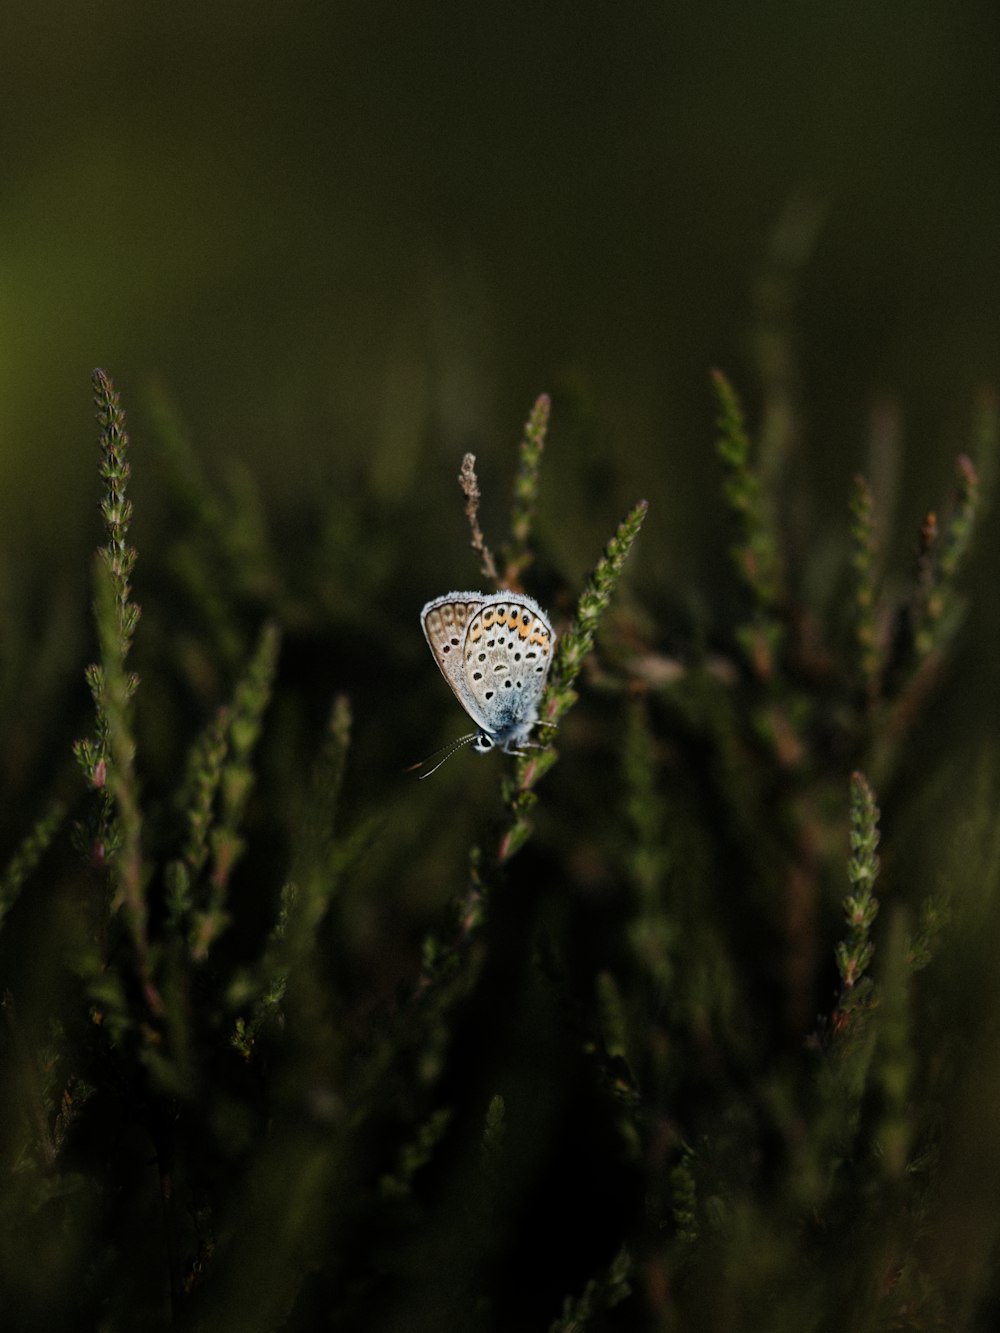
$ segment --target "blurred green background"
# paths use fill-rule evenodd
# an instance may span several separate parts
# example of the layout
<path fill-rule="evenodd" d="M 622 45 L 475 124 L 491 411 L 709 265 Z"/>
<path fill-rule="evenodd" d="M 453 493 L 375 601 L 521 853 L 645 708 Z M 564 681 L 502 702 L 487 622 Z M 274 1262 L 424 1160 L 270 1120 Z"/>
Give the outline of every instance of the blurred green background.
<path fill-rule="evenodd" d="M 796 536 L 819 608 L 838 620 L 851 475 L 867 465 L 872 432 L 899 410 L 901 449 L 890 568 L 910 573 L 921 519 L 949 493 L 955 454 L 968 447 L 974 395 L 1000 368 L 1000 10 L 993 2 L 603 4 L 153 3 L 38 3 L 5 11 L 0 49 L 0 593 L 4 617 L 30 621 L 27 646 L 0 642 L 0 685 L 12 719 L 0 751 L 2 842 L 14 847 L 61 762 L 66 789 L 83 790 L 68 744 L 91 717 L 81 669 L 94 653 L 85 589 L 101 527 L 90 369 L 105 366 L 123 396 L 132 438 L 136 599 L 145 607 L 135 646 L 141 782 L 152 807 L 182 769 L 186 748 L 243 663 L 192 648 L 201 630 L 170 567 L 174 521 L 151 389 L 165 386 L 209 475 L 245 468 L 248 525 L 258 493 L 280 560 L 246 574 L 243 648 L 275 607 L 287 633 L 263 757 L 247 881 L 282 883 L 282 824 L 334 693 L 347 690 L 356 716 L 343 820 L 378 807 L 388 829 L 349 888 L 343 954 L 386 995 L 412 975 L 419 939 L 464 876 L 467 850 L 495 811 L 498 764 L 460 755 L 424 786 L 400 771 L 466 727 L 424 648 L 417 613 L 428 597 L 478 583 L 455 478 L 463 450 L 478 454 L 487 536 L 499 542 L 522 423 L 540 391 L 554 402 L 538 518 L 541 558 L 527 583 L 562 627 L 569 605 L 548 602 L 554 589 L 579 587 L 624 510 L 644 495 L 651 507 L 621 590 L 653 650 L 682 657 L 719 646 L 739 594 L 729 560 L 732 526 L 722 501 L 709 368 L 722 367 L 756 416 L 775 377 L 767 323 L 786 316 L 801 445 L 789 464 L 803 480 Z M 918 897 L 935 878 L 938 832 L 963 802 L 961 763 L 1000 735 L 996 523 L 987 521 L 973 559 L 970 622 L 899 780 L 915 800 L 886 839 L 893 856 L 923 860 Z M 620 776 L 588 728 L 606 703 L 587 680 L 548 791 L 564 838 L 584 827 L 569 879 L 581 897 L 602 873 L 585 828 Z M 544 1155 L 546 1100 L 570 1081 L 546 1047 L 556 1023 L 538 1019 L 538 1045 L 511 1056 L 499 1009 L 491 1032 L 466 1036 L 477 1108 L 503 1082 L 476 1052 L 494 1052 L 535 1109 L 519 1130 Z M 493 941 L 509 995 L 522 961 L 526 892 L 499 907 Z M 12 989 L 43 1013 L 55 964 L 37 965 L 27 915 L 11 949 L 24 971 Z M 271 923 L 271 905 L 245 897 L 249 935 Z M 908 829 L 950 781 L 954 788 L 908 847 Z M 519 993 L 534 1016 L 534 980 Z"/>
<path fill-rule="evenodd" d="M 239 459 L 292 529 L 303 503 L 354 506 L 373 559 L 385 560 L 392 615 L 415 614 L 427 596 L 476 582 L 453 479 L 462 450 L 476 451 L 496 532 L 520 426 L 538 391 L 551 392 L 555 409 L 541 505 L 544 536 L 569 579 L 582 577 L 624 507 L 642 494 L 652 502 L 635 577 L 656 594 L 710 608 L 729 576 L 707 370 L 721 365 L 754 408 L 761 396 L 760 286 L 784 218 L 801 214 L 802 253 L 792 315 L 812 547 L 842 531 L 850 475 L 864 465 L 872 409 L 895 400 L 904 424 L 895 562 L 907 569 L 921 517 L 947 493 L 955 452 L 966 446 L 973 391 L 1000 366 L 1000 99 L 996 77 L 1000 16 L 991 3 L 680 5 L 97 4 L 43 3 L 7 13 L 0 71 L 0 551 L 13 584 L 25 559 L 49 568 L 53 587 L 87 568 L 97 533 L 89 369 L 106 366 L 123 395 L 134 439 L 135 541 L 149 559 L 161 486 L 149 457 L 148 384 L 166 384 L 205 463 Z M 979 557 L 968 681 L 996 722 L 995 540 Z M 416 520 L 401 540 L 399 511 Z"/>

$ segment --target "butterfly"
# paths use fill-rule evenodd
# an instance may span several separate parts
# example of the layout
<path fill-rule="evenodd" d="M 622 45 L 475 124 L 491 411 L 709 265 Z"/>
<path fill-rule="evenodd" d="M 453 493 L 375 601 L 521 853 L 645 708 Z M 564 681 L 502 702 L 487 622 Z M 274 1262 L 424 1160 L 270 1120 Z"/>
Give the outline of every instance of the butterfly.
<path fill-rule="evenodd" d="M 546 614 L 534 599 L 524 594 L 505 591 L 496 593 L 452 592 L 427 602 L 421 613 L 422 628 L 437 665 L 478 730 L 456 742 L 456 746 L 472 742 L 475 751 L 483 754 L 498 746 L 507 754 L 519 754 L 538 721 L 538 710 L 553 655 L 556 639 Z"/>

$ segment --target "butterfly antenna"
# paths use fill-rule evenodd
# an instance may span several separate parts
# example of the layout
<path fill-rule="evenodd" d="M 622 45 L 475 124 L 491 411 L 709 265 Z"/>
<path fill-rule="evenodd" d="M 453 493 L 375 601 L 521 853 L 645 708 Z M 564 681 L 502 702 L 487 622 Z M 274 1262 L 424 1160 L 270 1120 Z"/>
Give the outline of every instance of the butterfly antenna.
<path fill-rule="evenodd" d="M 473 741 L 478 733 L 474 732 L 461 737 L 436 751 L 426 759 L 418 762 L 407 767 L 404 771 L 411 772 L 422 767 L 438 755 L 444 756 L 426 772 L 419 775 L 419 780 L 424 780 L 435 772 L 459 749 Z"/>

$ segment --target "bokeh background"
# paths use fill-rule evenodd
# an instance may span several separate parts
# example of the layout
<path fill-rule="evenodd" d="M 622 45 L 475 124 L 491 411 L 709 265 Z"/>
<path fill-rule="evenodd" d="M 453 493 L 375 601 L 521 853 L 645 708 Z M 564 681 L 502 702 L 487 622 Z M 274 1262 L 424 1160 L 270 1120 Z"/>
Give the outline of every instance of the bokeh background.
<path fill-rule="evenodd" d="M 815 565 L 818 597 L 836 600 L 851 475 L 866 464 L 876 424 L 896 414 L 900 452 L 889 574 L 909 575 L 921 518 L 948 495 L 956 452 L 968 446 L 974 395 L 1000 368 L 1000 17 L 991 3 L 682 5 L 200 4 L 78 6 L 43 2 L 8 13 L 0 59 L 0 568 L 7 616 L 36 621 L 43 667 L 83 692 L 78 667 L 94 650 L 82 636 L 92 549 L 99 536 L 90 368 L 110 371 L 130 413 L 139 602 L 185 595 L 155 573 L 172 535 L 153 404 L 166 392 L 211 483 L 237 469 L 289 579 L 303 586 L 307 671 L 319 694 L 345 688 L 355 700 L 359 758 L 353 781 L 369 788 L 464 728 L 425 655 L 416 615 L 426 598 L 477 582 L 454 477 L 463 450 L 478 454 L 487 535 L 500 541 L 516 439 L 538 392 L 554 400 L 539 519 L 548 565 L 534 591 L 578 586 L 621 513 L 641 495 L 652 505 L 630 578 L 659 619 L 658 646 L 682 654 L 728 619 L 730 526 L 721 501 L 709 368 L 724 368 L 756 417 L 775 369 L 768 327 L 784 323 L 796 420 L 800 555 Z M 927 741 L 927 755 L 979 745 L 1000 726 L 995 523 L 976 549 L 969 625 Z M 344 618 L 368 624 L 356 651 L 324 641 L 324 626 Z M 142 671 L 163 647 L 148 627 L 136 645 Z M 47 755 L 39 748 L 6 760 L 42 775 Z M 326 533 L 326 567 L 314 576 L 318 534 Z"/>
<path fill-rule="evenodd" d="M 579 586 L 618 518 L 641 495 L 652 505 L 629 577 L 655 615 L 659 648 L 683 654 L 726 622 L 734 592 L 714 435 L 710 367 L 727 372 L 756 418 L 774 369 L 768 326 L 784 322 L 797 417 L 800 556 L 815 565 L 817 597 L 836 601 L 851 476 L 866 465 L 876 424 L 896 414 L 898 489 L 888 559 L 890 577 L 910 575 L 921 518 L 948 495 L 956 452 L 968 447 L 974 395 L 1000 368 L 1000 13 L 988 2 L 804 6 L 796 2 L 603 5 L 194 4 L 81 6 L 45 1 L 7 13 L 0 57 L 0 574 L 8 617 L 32 621 L 50 677 L 74 681 L 82 718 L 89 709 L 78 668 L 92 653 L 83 615 L 98 524 L 90 368 L 105 366 L 123 395 L 132 432 L 138 601 L 180 599 L 171 614 L 183 624 L 185 593 L 155 574 L 172 535 L 154 403 L 166 392 L 211 483 L 237 469 L 289 579 L 303 587 L 304 665 L 319 700 L 345 688 L 356 702 L 358 758 L 352 782 L 370 790 L 465 727 L 425 654 L 416 612 L 441 590 L 478 584 L 454 477 L 463 450 L 478 454 L 487 537 L 500 541 L 520 425 L 539 391 L 554 401 L 539 520 L 547 562 L 532 590 Z M 977 545 L 968 628 L 926 741 L 928 756 L 978 746 L 1000 726 L 995 523 Z M 135 648 L 143 674 L 174 638 L 158 643 L 150 616 Z M 323 635 L 345 618 L 366 625 L 356 651 Z M 38 745 L 6 761 L 42 777 L 49 758 Z M 461 764 L 473 783 L 493 784 L 483 765 Z M 326 566 L 314 573 L 320 534 L 326 533 Z M 9 666 L 12 698 L 26 682 Z"/>
<path fill-rule="evenodd" d="M 230 688 L 240 662 L 197 657 L 198 629 L 169 566 L 176 515 L 159 438 L 166 395 L 207 478 L 247 500 L 234 511 L 266 533 L 275 558 L 243 605 L 245 642 L 275 609 L 287 633 L 259 788 L 313 754 L 332 694 L 346 690 L 356 718 L 344 819 L 381 803 L 388 829 L 352 890 L 349 943 L 385 989 L 412 976 L 420 938 L 463 876 L 467 849 L 496 809 L 496 764 L 463 754 L 426 785 L 401 770 L 466 728 L 425 650 L 417 614 L 428 597 L 478 583 L 455 478 L 463 451 L 477 453 L 487 535 L 499 541 L 521 425 L 539 392 L 553 397 L 539 515 L 541 559 L 528 585 L 560 618 L 623 512 L 642 496 L 651 507 L 621 590 L 657 651 L 686 659 L 734 620 L 730 520 L 721 497 L 709 369 L 724 369 L 756 418 L 778 373 L 795 404 L 798 548 L 821 612 L 838 617 L 851 480 L 890 421 L 898 421 L 898 493 L 887 555 L 900 580 L 912 569 L 920 522 L 951 488 L 955 455 L 968 447 L 976 391 L 1000 379 L 1000 10 L 992 0 L 865 0 L 849 5 L 707 0 L 692 4 L 275 2 L 36 3 L 7 8 L 0 37 L 0 607 L 19 637 L 0 629 L 0 684 L 8 716 L 0 761 L 3 848 L 15 847 L 62 763 L 81 794 L 68 743 L 92 722 L 81 669 L 94 653 L 87 586 L 100 529 L 90 369 L 106 367 L 123 396 L 131 433 L 137 564 L 140 772 L 151 807 L 176 778 L 193 735 Z M 986 520 L 967 577 L 971 613 L 933 711 L 924 721 L 898 785 L 916 825 L 928 783 L 940 805 L 909 853 L 933 884 L 937 833 L 963 805 L 962 766 L 1000 735 L 996 522 Z M 550 778 L 565 837 L 609 802 L 610 749 L 576 744 L 603 703 L 592 690 L 568 723 L 567 759 Z M 465 1038 L 471 1056 L 492 1041 L 539 1106 L 562 1076 L 538 1079 L 556 1053 L 555 1022 L 538 1020 L 539 1045 L 518 1050 L 499 1012 L 487 1037 Z M 246 881 L 273 890 L 284 873 L 279 789 L 260 802 Z M 31 914 L 14 927 L 24 1009 L 44 1012 L 49 974 L 34 964 Z M 499 912 L 500 970 L 520 968 L 524 931 Z M 274 904 L 247 894 L 248 934 L 267 929 Z M 544 1155 L 543 1110 L 521 1130 Z M 584 886 L 592 869 L 583 839 L 572 875 Z M 498 1086 L 480 1067 L 478 1102 Z"/>
<path fill-rule="evenodd" d="M 682 584 L 718 555 L 706 493 L 716 490 L 707 370 L 721 364 L 753 403 L 755 286 L 782 215 L 798 198 L 820 214 L 795 309 L 809 464 L 835 506 L 863 457 L 867 415 L 879 395 L 897 395 L 904 412 L 908 512 L 915 517 L 946 482 L 976 383 L 994 379 L 1000 356 L 1000 113 L 997 77 L 1000 17 L 991 3 L 738 4 L 532 5 L 241 3 L 83 6 L 47 1 L 9 11 L 0 59 L 0 496 L 4 550 L 74 560 L 92 545 L 93 444 L 86 376 L 95 363 L 108 367 L 130 405 L 141 452 L 141 389 L 152 375 L 170 385 L 200 451 L 243 458 L 274 497 L 290 503 L 315 477 L 360 472 L 375 497 L 403 495 L 433 513 L 463 448 L 474 447 L 488 477 L 541 389 L 554 395 L 554 459 L 547 520 L 579 560 L 587 559 L 590 514 L 569 513 L 581 464 L 607 463 L 602 511 L 642 493 L 653 501 L 645 566 Z M 458 519 L 446 533 L 428 522 L 429 562 L 444 574 L 441 543 L 462 538 Z"/>

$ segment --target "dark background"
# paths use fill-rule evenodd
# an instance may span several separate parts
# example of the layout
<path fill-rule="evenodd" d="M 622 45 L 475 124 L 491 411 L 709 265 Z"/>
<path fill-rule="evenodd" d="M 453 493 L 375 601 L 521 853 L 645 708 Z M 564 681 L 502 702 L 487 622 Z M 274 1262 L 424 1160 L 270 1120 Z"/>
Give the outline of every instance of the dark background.
<path fill-rule="evenodd" d="M 680 652 L 727 620 L 731 529 L 721 501 L 708 370 L 723 367 L 756 415 L 764 393 L 767 274 L 790 277 L 788 323 L 799 413 L 800 549 L 820 612 L 836 609 L 851 476 L 867 464 L 873 414 L 891 404 L 901 420 L 900 486 L 888 548 L 889 585 L 910 575 L 920 521 L 949 494 L 955 454 L 968 447 L 974 395 L 1000 365 L 1000 180 L 997 10 L 990 4 L 740 5 L 715 2 L 695 6 L 282 4 L 26 5 L 7 15 L 0 64 L 0 569 L 7 607 L 38 619 L 60 599 L 83 610 L 98 522 L 90 368 L 111 372 L 130 416 L 139 602 L 178 595 L 154 575 L 170 531 L 149 389 L 166 386 L 210 478 L 243 467 L 285 563 L 308 584 L 319 526 L 344 550 L 322 571 L 328 612 L 372 620 L 373 633 L 332 652 L 313 608 L 307 657 L 319 700 L 343 687 L 354 696 L 358 753 L 352 785 L 372 788 L 464 727 L 425 653 L 416 615 L 427 598 L 477 582 L 454 478 L 463 450 L 478 454 L 487 536 L 501 540 L 516 439 L 539 391 L 554 399 L 539 521 L 549 568 L 531 587 L 544 601 L 557 581 L 578 587 L 622 512 L 643 495 L 651 508 L 628 578 L 656 616 L 658 646 Z M 987 523 L 971 570 L 972 610 L 951 679 L 931 719 L 925 755 L 957 757 L 997 731 L 996 524 Z M 49 671 L 74 680 L 93 647 L 68 640 Z M 135 649 L 146 680 L 159 649 L 148 615 Z M 460 774 L 493 779 L 465 755 Z"/>
<path fill-rule="evenodd" d="M 824 217 L 802 275 L 797 319 L 810 463 L 820 481 L 842 493 L 863 456 L 867 414 L 878 394 L 897 394 L 905 410 L 907 498 L 914 515 L 944 483 L 967 422 L 971 387 L 996 375 L 1000 294 L 997 12 L 992 4 L 806 5 L 792 3 L 671 5 L 100 4 L 19 6 L 7 16 L 0 66 L 0 375 L 0 438 L 5 549 L 43 541 L 66 557 L 90 548 L 91 512 L 79 501 L 94 459 L 85 380 L 93 364 L 106 365 L 135 411 L 147 375 L 167 381 L 204 452 L 236 454 L 286 499 L 313 476 L 359 462 L 373 494 L 433 504 L 461 449 L 472 445 L 494 467 L 540 389 L 554 394 L 555 426 L 583 412 L 622 498 L 646 493 L 654 504 L 646 566 L 681 582 L 714 557 L 703 498 L 714 487 L 707 368 L 721 364 L 753 402 L 753 291 L 776 225 L 792 199 L 814 202 Z M 548 522 L 576 554 L 577 521 L 549 496 Z"/>
<path fill-rule="evenodd" d="M 1000 368 L 1000 12 L 994 3 L 526 4 L 115 3 L 33 3 L 5 13 L 0 41 L 0 590 L 3 612 L 42 627 L 15 656 L 0 639 L 8 728 L 2 754 L 4 847 L 16 847 L 74 736 L 92 723 L 81 670 L 94 654 L 87 584 L 100 529 L 90 369 L 105 366 L 124 397 L 132 439 L 136 598 L 145 608 L 135 646 L 140 779 L 151 809 L 176 780 L 189 745 L 244 663 L 212 660 L 169 563 L 175 518 L 157 444 L 156 385 L 171 395 L 209 479 L 245 477 L 248 524 L 258 503 L 283 579 L 280 597 L 263 581 L 240 606 L 247 643 L 275 607 L 286 632 L 276 699 L 267 720 L 235 936 L 265 932 L 287 864 L 283 827 L 335 692 L 350 693 L 355 718 L 342 828 L 377 808 L 383 821 L 344 908 L 343 956 L 387 995 L 414 976 L 420 940 L 464 878 L 467 849 L 497 812 L 498 759 L 459 755 L 426 785 L 401 770 L 466 727 L 424 647 L 417 615 L 427 598 L 479 584 L 454 479 L 463 450 L 478 454 L 487 535 L 499 541 L 521 425 L 540 391 L 553 398 L 538 522 L 543 557 L 527 581 L 562 630 L 571 603 L 549 603 L 555 589 L 578 589 L 621 515 L 641 496 L 651 508 L 620 591 L 650 645 L 684 659 L 740 621 L 714 436 L 710 368 L 722 367 L 757 418 L 771 366 L 763 331 L 785 298 L 800 440 L 799 557 L 816 611 L 841 621 L 851 476 L 867 463 L 874 422 L 900 412 L 899 492 L 888 546 L 890 586 L 911 572 L 921 520 L 949 494 L 955 454 L 968 447 L 975 394 Z M 520 1135 L 542 1157 L 554 1137 L 535 1127 L 573 1118 L 576 1087 L 523 948 L 538 915 L 553 914 L 552 936 L 602 873 L 587 835 L 594 810 L 613 818 L 618 759 L 598 721 L 619 716 L 585 677 L 582 702 L 565 727 L 521 884 L 494 908 L 490 966 L 471 1025 L 459 1032 L 450 1080 L 468 1087 L 470 1145 L 496 1087 L 520 1088 Z M 933 710 L 922 722 L 889 800 L 888 859 L 921 866 L 911 897 L 918 901 L 947 860 L 970 758 L 995 748 L 998 714 L 997 524 L 986 521 L 967 577 L 972 610 Z M 546 1309 L 606 1260 L 619 1233 L 610 1225 L 605 1254 L 578 1256 L 581 1273 L 556 1271 Z M 551 871 L 547 819 L 571 840 L 572 896 Z M 14 938 L 41 1013 L 50 975 Z M 836 916 L 845 847 L 838 845 L 828 912 Z M 536 906 L 535 887 L 550 877 L 561 886 Z M 512 1025 L 495 995 L 524 1004 Z"/>

